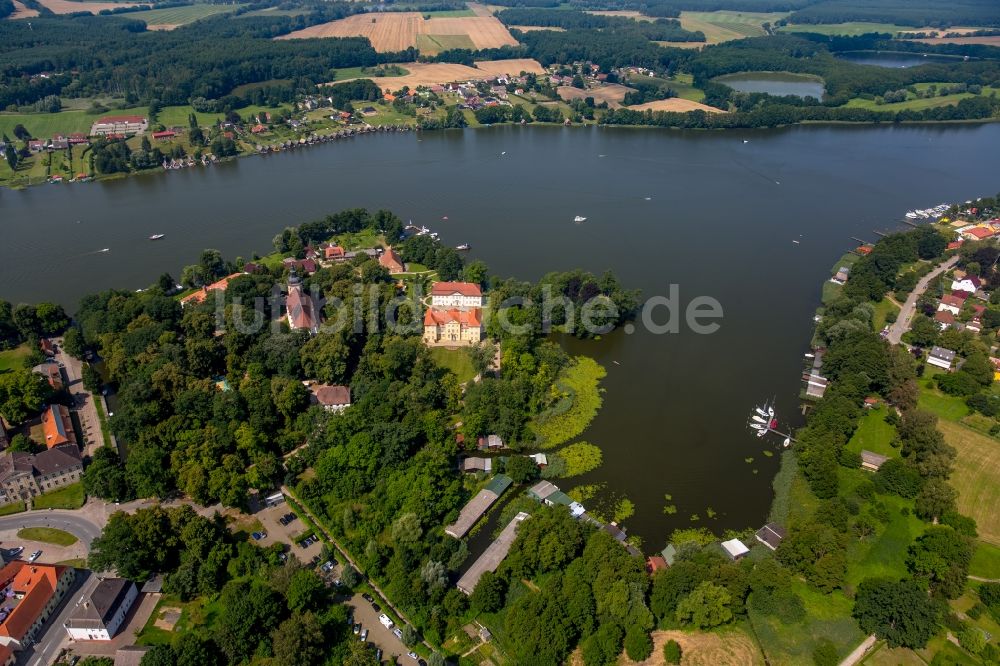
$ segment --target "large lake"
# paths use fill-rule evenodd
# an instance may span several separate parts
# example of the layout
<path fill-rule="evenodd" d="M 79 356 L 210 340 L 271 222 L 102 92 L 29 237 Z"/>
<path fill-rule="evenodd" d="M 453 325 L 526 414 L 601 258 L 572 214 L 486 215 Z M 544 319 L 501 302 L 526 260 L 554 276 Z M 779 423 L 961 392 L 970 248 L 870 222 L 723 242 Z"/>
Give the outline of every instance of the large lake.
<path fill-rule="evenodd" d="M 719 529 L 760 525 L 767 515 L 777 458 L 762 454 L 779 446 L 750 436 L 745 425 L 751 405 L 777 395 L 781 423 L 797 422 L 802 353 L 806 352 L 821 284 L 839 255 L 856 244 L 851 236 L 874 240 L 873 230 L 897 228 L 905 210 L 996 193 L 1000 184 L 1000 124 L 890 127 L 803 127 L 769 131 L 683 133 L 666 130 L 534 127 L 365 137 L 262 158 L 249 158 L 209 169 L 192 169 L 103 183 L 50 186 L 0 194 L 0 297 L 16 302 L 53 299 L 72 307 L 83 294 L 112 286 L 133 289 L 149 284 L 164 270 L 176 275 L 206 247 L 216 247 L 231 257 L 269 251 L 271 238 L 283 227 L 352 206 L 384 207 L 440 231 L 447 244 L 466 243 L 499 274 L 534 280 L 551 269 L 611 270 L 650 297 L 677 285 L 683 305 L 700 294 L 718 298 L 726 314 L 716 335 L 616 333 L 596 342 L 571 342 L 572 351 L 594 355 L 608 369 L 604 408 L 583 438 L 602 446 L 606 462 L 599 471 L 573 482 L 606 483 L 608 492 L 632 498 L 638 510 L 625 527 L 644 538 L 647 551 L 660 547 L 671 528 L 696 524 Z M 663 515 L 664 493 L 672 494 L 677 515 Z M 146 240 L 153 232 L 167 234 L 159 243 Z M 713 521 L 705 517 L 708 506 L 719 514 Z M 589 219 L 574 225 L 575 214 Z"/>

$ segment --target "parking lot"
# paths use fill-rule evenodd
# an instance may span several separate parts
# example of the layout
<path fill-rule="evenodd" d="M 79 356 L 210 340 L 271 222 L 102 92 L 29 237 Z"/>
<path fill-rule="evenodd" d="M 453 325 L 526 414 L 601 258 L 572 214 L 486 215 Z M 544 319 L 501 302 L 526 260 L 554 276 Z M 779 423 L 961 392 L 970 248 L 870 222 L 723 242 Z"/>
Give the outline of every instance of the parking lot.
<path fill-rule="evenodd" d="M 289 545 L 288 552 L 295 555 L 301 561 L 307 563 L 321 556 L 323 541 L 318 540 L 304 549 L 292 540 L 305 534 L 306 526 L 298 517 L 285 526 L 280 523 L 282 516 L 293 512 L 291 506 L 285 501 L 272 506 L 258 507 L 250 506 L 266 535 L 264 538 L 255 540 L 258 545 L 265 547 L 278 543 Z M 373 606 L 358 593 L 351 597 L 340 599 L 349 607 L 354 623 L 359 623 L 369 631 L 367 641 L 383 651 L 382 662 L 417 665 L 417 661 L 406 656 L 409 650 L 393 633 L 379 622 L 380 612 L 374 610 Z M 341 577 L 343 562 L 339 562 L 330 572 L 319 572 L 328 581 L 337 580 Z"/>

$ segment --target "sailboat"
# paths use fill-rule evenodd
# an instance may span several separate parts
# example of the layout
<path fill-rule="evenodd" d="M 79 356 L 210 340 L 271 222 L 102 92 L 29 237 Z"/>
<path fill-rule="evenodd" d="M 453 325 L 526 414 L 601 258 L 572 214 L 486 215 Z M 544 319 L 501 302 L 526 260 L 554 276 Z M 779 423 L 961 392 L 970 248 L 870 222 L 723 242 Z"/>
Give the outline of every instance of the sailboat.
<path fill-rule="evenodd" d="M 150 236 L 149 235 L 149 240 L 153 241 L 161 239 L 166 235 L 164 234 L 154 234 Z"/>

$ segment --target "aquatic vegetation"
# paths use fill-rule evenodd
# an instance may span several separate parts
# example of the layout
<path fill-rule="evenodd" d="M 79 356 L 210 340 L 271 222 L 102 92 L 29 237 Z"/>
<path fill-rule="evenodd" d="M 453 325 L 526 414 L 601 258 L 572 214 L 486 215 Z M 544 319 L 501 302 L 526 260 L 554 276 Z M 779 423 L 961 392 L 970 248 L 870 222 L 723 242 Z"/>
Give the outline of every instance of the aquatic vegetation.
<path fill-rule="evenodd" d="M 538 415 L 532 423 L 531 428 L 535 434 L 538 446 L 545 448 L 551 448 L 568 441 L 580 435 L 595 417 L 602 403 L 598 382 L 606 375 L 605 369 L 592 358 L 580 356 L 575 358 L 573 362 L 561 371 L 554 385 L 563 394 L 550 409 Z"/>

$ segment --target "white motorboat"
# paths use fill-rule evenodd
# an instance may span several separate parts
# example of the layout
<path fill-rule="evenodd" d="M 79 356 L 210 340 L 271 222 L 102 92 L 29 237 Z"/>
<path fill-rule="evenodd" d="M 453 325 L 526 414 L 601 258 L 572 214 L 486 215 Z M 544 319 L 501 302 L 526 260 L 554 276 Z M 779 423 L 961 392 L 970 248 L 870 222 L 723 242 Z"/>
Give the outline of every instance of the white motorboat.
<path fill-rule="evenodd" d="M 575 216 L 573 221 L 577 223 L 585 222 L 587 218 L 583 216 L 578 215 L 576 216 Z"/>
<path fill-rule="evenodd" d="M 158 240 L 164 238 L 165 234 L 154 234 L 149 237 L 149 240 L 153 241 Z"/>

